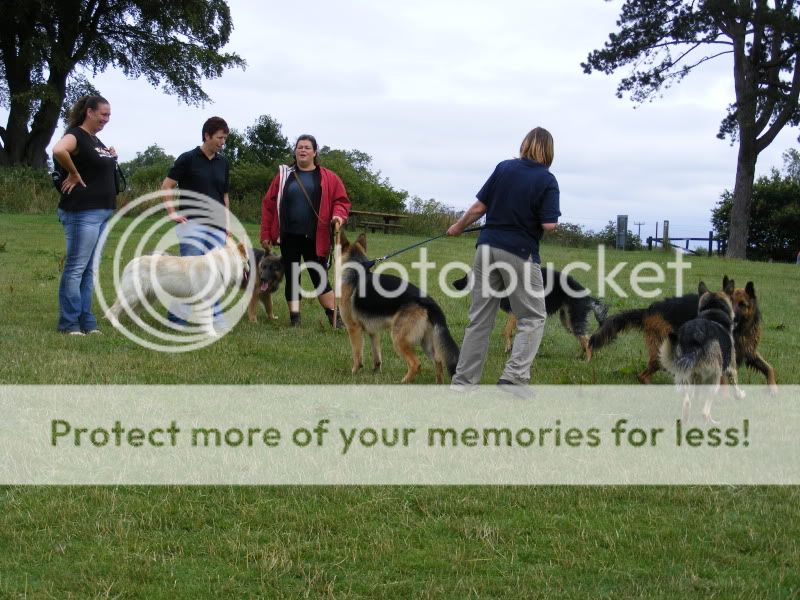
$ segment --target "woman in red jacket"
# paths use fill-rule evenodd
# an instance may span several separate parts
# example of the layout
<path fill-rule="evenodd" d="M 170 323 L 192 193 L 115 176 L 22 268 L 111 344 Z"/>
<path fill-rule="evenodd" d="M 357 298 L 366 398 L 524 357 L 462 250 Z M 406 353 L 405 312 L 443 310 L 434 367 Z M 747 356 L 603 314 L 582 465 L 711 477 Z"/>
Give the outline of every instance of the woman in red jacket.
<path fill-rule="evenodd" d="M 303 134 L 297 140 L 294 150 L 294 162 L 288 166 L 282 165 L 262 201 L 261 243 L 264 248 L 269 248 L 274 243 L 280 244 L 281 258 L 286 272 L 285 295 L 289 309 L 291 326 L 300 326 L 300 259 L 304 261 L 320 303 L 332 324 L 334 313 L 334 294 L 327 280 L 327 259 L 331 246 L 331 228 L 333 224 L 343 225 L 349 215 L 350 203 L 341 179 L 333 172 L 319 165 L 317 141 L 312 135 Z"/>

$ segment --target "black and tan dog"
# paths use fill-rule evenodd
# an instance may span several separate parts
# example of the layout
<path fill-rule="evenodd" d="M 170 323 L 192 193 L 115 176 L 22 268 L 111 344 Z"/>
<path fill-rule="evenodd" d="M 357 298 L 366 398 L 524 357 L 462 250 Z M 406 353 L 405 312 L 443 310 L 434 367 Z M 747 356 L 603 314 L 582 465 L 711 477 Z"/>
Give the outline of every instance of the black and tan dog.
<path fill-rule="evenodd" d="M 395 352 L 406 361 L 408 369 L 401 382 L 409 383 L 419 372 L 421 363 L 415 352 L 416 346 L 421 346 L 426 354 L 434 362 L 437 383 L 443 383 L 443 371 L 445 366 L 451 377 L 455 372 L 460 351 L 448 329 L 446 319 L 441 309 L 433 299 L 423 294 L 416 286 L 394 275 L 385 273 L 375 274 L 369 271 L 370 261 L 366 255 L 366 237 L 363 233 L 353 244 L 342 234 L 342 264 L 340 314 L 348 332 L 352 351 L 352 373 L 357 372 L 363 365 L 363 333 L 369 334 L 371 341 L 373 366 L 376 371 L 381 367 L 380 331 L 389 329 Z"/>
<path fill-rule="evenodd" d="M 659 353 L 661 345 L 670 333 L 676 331 L 686 322 L 696 317 L 699 299 L 698 294 L 688 294 L 678 297 L 671 297 L 653 303 L 646 308 L 628 310 L 609 316 L 602 325 L 589 339 L 589 352 L 590 358 L 596 350 L 610 343 L 621 333 L 633 327 L 643 332 L 649 356 L 647 366 L 637 377 L 641 383 L 650 383 L 652 376 L 660 370 Z M 735 281 L 725 276 L 723 280 L 723 291 L 731 300 L 734 310 L 734 339 L 738 366 L 743 363 L 764 374 L 773 393 L 777 390 L 775 372 L 771 365 L 757 352 L 762 330 L 761 317 L 753 282 L 748 282 L 744 288 L 735 288 Z"/>
<path fill-rule="evenodd" d="M 576 337 L 581 347 L 581 355 L 589 359 L 588 347 L 589 339 L 589 312 L 593 313 L 601 326 L 608 312 L 608 307 L 594 297 L 588 295 L 586 288 L 572 277 L 548 267 L 541 270 L 545 297 L 545 306 L 548 317 L 558 312 L 563 327 Z M 512 313 L 509 299 L 505 297 L 500 299 L 500 309 L 508 314 L 503 334 L 505 341 L 505 352 L 511 352 L 513 337 L 517 322 L 516 318 Z M 453 282 L 454 289 L 462 290 L 467 286 L 469 274 Z"/>
<path fill-rule="evenodd" d="M 745 394 L 738 386 L 733 330 L 734 326 L 734 312 L 730 296 L 724 291 L 711 293 L 702 281 L 698 290 L 698 307 L 697 316 L 683 324 L 674 332 L 669 333 L 660 348 L 660 362 L 673 376 L 675 383 L 684 394 L 683 409 L 683 422 L 687 421 L 692 400 L 698 391 L 697 386 L 713 386 L 703 390 L 707 395 L 702 415 L 711 422 L 711 404 L 721 383 L 727 382 L 733 386 L 735 395 L 742 399 Z"/>
<path fill-rule="evenodd" d="M 272 294 L 278 290 L 285 274 L 285 270 L 281 258 L 270 250 L 266 251 L 258 249 L 253 249 L 253 254 L 251 258 L 254 266 L 250 269 L 255 278 L 254 286 L 247 310 L 249 322 L 257 322 L 257 309 L 259 301 L 262 303 L 269 319 L 276 319 L 273 310 Z"/>

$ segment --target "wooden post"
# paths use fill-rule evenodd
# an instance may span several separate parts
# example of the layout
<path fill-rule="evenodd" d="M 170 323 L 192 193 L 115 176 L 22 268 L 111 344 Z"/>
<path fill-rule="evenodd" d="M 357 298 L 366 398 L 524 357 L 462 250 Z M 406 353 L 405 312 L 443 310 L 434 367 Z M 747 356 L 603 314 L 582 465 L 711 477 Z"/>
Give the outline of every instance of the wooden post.
<path fill-rule="evenodd" d="M 708 242 L 708 254 L 709 256 L 713 256 L 713 231 L 709 231 Z"/>
<path fill-rule="evenodd" d="M 647 240 L 647 244 L 648 250 L 652 250 L 653 241 L 653 237 L 652 236 L 648 236 Z"/>
<path fill-rule="evenodd" d="M 663 238 L 663 249 L 668 252 L 671 248 L 669 236 L 669 221 L 664 219 L 662 236 Z"/>
<path fill-rule="evenodd" d="M 341 262 L 341 243 L 340 239 L 341 235 L 340 225 L 338 221 L 334 223 L 334 250 L 333 254 L 334 258 L 334 284 L 333 288 L 334 296 L 334 310 L 332 326 L 334 330 L 337 328 L 339 315 L 339 305 L 338 301 L 339 297 Z"/>

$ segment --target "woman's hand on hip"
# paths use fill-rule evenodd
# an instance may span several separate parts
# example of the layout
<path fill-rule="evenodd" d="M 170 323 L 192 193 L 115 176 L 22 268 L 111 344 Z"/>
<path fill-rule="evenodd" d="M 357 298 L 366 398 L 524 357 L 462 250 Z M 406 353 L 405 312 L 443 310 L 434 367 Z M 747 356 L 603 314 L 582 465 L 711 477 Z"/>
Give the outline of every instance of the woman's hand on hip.
<path fill-rule="evenodd" d="M 68 174 L 61 187 L 61 191 L 66 194 L 70 194 L 73 189 L 79 184 L 85 188 L 86 186 L 80 175 L 76 172 L 75 174 Z"/>

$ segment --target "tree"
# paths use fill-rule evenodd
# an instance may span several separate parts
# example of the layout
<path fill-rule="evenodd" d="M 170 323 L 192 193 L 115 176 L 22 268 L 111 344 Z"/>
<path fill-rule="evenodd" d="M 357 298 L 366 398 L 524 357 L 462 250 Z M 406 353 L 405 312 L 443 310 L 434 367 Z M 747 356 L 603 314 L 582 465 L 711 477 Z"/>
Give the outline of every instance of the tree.
<path fill-rule="evenodd" d="M 785 176 L 776 169 L 772 169 L 770 176 L 760 177 L 753 185 L 753 198 L 749 216 L 750 224 L 747 245 L 747 256 L 751 259 L 789 261 L 794 262 L 796 254 L 800 248 L 800 179 L 793 174 L 787 161 Z M 727 239 L 729 235 L 733 196 L 727 189 L 712 212 L 712 223 L 719 236 L 723 239 Z"/>
<path fill-rule="evenodd" d="M 362 210 L 374 210 L 388 212 L 404 212 L 408 193 L 403 190 L 395 190 L 388 179 L 381 177 L 381 173 L 372 170 L 372 158 L 367 154 L 358 150 L 349 151 L 333 149 L 323 145 L 319 150 L 319 155 L 322 165 L 334 171 L 342 179 L 354 208 Z"/>
<path fill-rule="evenodd" d="M 587 74 L 594 70 L 609 74 L 622 67 L 631 65 L 631 74 L 622 79 L 617 88 L 618 98 L 627 93 L 636 103 L 652 98 L 663 88 L 667 88 L 710 60 L 721 57 L 732 58 L 735 98 L 720 126 L 718 137 L 738 144 L 738 155 L 727 253 L 729 257 L 744 258 L 748 239 L 749 217 L 757 157 L 787 124 L 794 126 L 800 122 L 800 59 L 800 11 L 798 0 L 698 0 L 625 0 L 618 23 L 619 32 L 611 34 L 603 49 L 591 52 L 582 67 Z"/>
<path fill-rule="evenodd" d="M 246 143 L 241 133 L 236 129 L 231 128 L 229 132 L 225 144 L 221 153 L 228 161 L 232 168 L 241 162 L 243 162 L 247 153 Z"/>
<path fill-rule="evenodd" d="M 292 151 L 287 138 L 281 134 L 282 125 L 272 117 L 268 115 L 261 115 L 252 126 L 246 127 L 244 135 L 235 129 L 231 129 L 222 153 L 228 160 L 232 166 L 243 164 L 261 165 L 271 168 L 290 160 Z"/>
<path fill-rule="evenodd" d="M 132 176 L 138 171 L 144 168 L 153 167 L 157 167 L 162 170 L 164 175 L 175 161 L 175 157 L 166 153 L 161 147 L 156 144 L 152 144 L 146 148 L 143 152 L 137 152 L 135 158 L 120 165 L 127 176 Z"/>
<path fill-rule="evenodd" d="M 247 148 L 249 161 L 267 165 L 284 161 L 292 154 L 288 139 L 281 133 L 282 125 L 268 115 L 261 115 L 252 126 L 246 128 L 244 135 Z"/>
<path fill-rule="evenodd" d="M 800 181 L 800 152 L 795 149 L 788 149 L 783 154 L 784 166 L 784 170 L 787 176 L 788 177 Z"/>
<path fill-rule="evenodd" d="M 200 86 L 203 79 L 219 77 L 226 68 L 244 66 L 244 61 L 236 54 L 219 52 L 229 41 L 232 25 L 228 4 L 223 0 L 4 0 L 0 26 L 0 103 L 9 109 L 7 125 L 0 128 L 0 165 L 22 164 L 37 167 L 46 166 L 46 148 L 55 130 L 69 87 L 80 88 L 86 81 L 81 72 L 101 72 L 109 68 L 119 69 L 129 78 L 144 77 L 151 85 L 156 86 L 190 104 L 199 104 L 210 99 Z"/>

